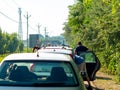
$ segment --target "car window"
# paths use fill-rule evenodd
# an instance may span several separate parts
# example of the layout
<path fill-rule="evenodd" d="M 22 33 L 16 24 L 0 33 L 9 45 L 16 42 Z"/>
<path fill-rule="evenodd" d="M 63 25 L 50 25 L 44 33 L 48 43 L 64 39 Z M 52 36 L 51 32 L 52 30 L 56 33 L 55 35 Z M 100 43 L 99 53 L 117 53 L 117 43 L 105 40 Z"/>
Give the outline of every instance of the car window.
<path fill-rule="evenodd" d="M 51 86 L 53 83 L 54 87 L 56 83 L 56 85 L 67 86 L 73 86 L 78 85 L 77 77 L 76 76 L 75 72 L 73 68 L 69 62 L 55 61 L 28 61 L 22 60 L 24 61 L 19 61 L 15 60 L 17 61 L 7 61 L 3 63 L 1 68 L 0 69 L 0 77 L 1 79 L 0 84 L 2 84 L 4 80 L 4 84 L 6 83 L 8 85 L 23 85 L 21 84 L 26 85 L 26 84 L 29 85 L 41 85 L 45 84 L 47 86 Z M 29 83 L 24 83 L 24 82 L 28 82 Z M 13 82 L 15 83 L 12 83 Z"/>
<path fill-rule="evenodd" d="M 84 52 L 79 55 L 85 59 L 85 62 L 90 63 L 96 63 L 95 59 L 95 55 L 91 52 Z"/>

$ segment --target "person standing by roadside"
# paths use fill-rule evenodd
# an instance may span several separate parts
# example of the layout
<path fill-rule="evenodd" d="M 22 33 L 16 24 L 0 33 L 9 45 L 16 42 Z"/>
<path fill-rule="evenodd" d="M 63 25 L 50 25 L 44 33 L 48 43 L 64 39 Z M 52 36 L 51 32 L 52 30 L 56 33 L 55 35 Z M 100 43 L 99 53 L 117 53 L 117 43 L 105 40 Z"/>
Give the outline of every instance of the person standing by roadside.
<path fill-rule="evenodd" d="M 75 50 L 75 54 L 79 55 L 81 52 L 85 52 L 89 49 L 87 47 L 83 46 L 81 42 L 78 42 L 78 45 Z"/>
<path fill-rule="evenodd" d="M 81 42 L 78 42 L 78 45 L 75 50 L 75 54 L 74 58 L 75 62 L 77 65 L 80 72 L 83 77 L 86 77 L 89 87 L 90 90 L 91 90 L 91 86 L 89 78 L 86 67 L 85 59 L 83 55 L 83 57 L 79 55 L 81 54 L 80 53 L 88 51 L 88 48 L 84 46 L 83 46 Z"/>
<path fill-rule="evenodd" d="M 32 51 L 34 52 L 39 50 L 40 48 L 41 47 L 37 44 L 38 45 L 34 46 Z"/>
<path fill-rule="evenodd" d="M 75 50 L 75 56 L 74 54 L 75 58 L 74 58 L 76 63 L 78 66 L 78 68 L 82 75 L 83 72 L 87 72 L 86 68 L 85 57 L 80 55 L 80 53 L 85 52 L 89 49 L 88 48 L 84 46 L 83 46 L 81 42 L 78 42 L 78 45 Z"/>

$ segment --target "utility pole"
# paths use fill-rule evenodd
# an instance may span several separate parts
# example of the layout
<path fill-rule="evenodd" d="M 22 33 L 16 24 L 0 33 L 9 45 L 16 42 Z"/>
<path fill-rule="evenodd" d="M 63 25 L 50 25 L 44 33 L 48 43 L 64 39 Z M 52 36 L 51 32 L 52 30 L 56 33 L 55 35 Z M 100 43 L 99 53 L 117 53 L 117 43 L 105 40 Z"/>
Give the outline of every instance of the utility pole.
<path fill-rule="evenodd" d="M 38 24 L 38 34 L 40 34 L 40 29 L 41 25 Z"/>
<path fill-rule="evenodd" d="M 38 25 L 38 44 L 40 44 L 40 29 L 41 25 L 38 24 L 37 27 Z"/>
<path fill-rule="evenodd" d="M 46 37 L 46 27 L 44 28 L 45 34 L 45 39 Z"/>
<path fill-rule="evenodd" d="M 44 39 L 45 37 L 45 44 L 47 47 L 47 43 L 46 32 L 46 27 L 44 27 L 45 34 L 44 32 L 45 35 Z"/>
<path fill-rule="evenodd" d="M 23 36 L 22 27 L 22 23 L 21 12 L 22 14 L 21 8 L 18 8 L 19 17 L 19 21 L 18 32 L 18 38 L 21 40 L 23 40 Z"/>
<path fill-rule="evenodd" d="M 28 35 L 28 26 L 29 28 L 28 20 L 31 16 L 32 15 L 28 15 L 28 11 L 26 16 L 24 14 L 25 19 L 26 17 L 27 22 L 27 53 L 28 51 L 28 44 L 29 46 L 28 42 L 29 44 Z"/>

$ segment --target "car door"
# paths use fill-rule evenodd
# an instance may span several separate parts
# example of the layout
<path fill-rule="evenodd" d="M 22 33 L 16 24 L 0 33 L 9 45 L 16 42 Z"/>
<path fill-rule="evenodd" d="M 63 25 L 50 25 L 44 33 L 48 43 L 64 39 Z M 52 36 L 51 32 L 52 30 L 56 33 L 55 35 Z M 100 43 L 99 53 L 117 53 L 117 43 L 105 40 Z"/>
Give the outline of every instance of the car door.
<path fill-rule="evenodd" d="M 85 60 L 86 66 L 88 75 L 90 80 L 91 81 L 95 80 L 97 71 L 99 70 L 101 65 L 99 60 L 95 53 L 92 51 L 86 51 L 88 52 L 83 52 L 79 55 L 82 56 Z M 85 77 L 84 80 L 86 80 Z"/>

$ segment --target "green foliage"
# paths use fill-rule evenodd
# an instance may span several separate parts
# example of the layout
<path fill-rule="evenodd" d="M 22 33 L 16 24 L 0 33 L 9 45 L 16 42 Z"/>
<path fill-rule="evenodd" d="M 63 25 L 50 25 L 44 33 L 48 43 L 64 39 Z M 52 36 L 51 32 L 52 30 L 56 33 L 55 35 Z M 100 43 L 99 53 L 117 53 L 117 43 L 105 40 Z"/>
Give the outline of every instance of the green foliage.
<path fill-rule="evenodd" d="M 16 33 L 10 34 L 2 32 L 1 28 L 0 31 L 0 54 L 11 53 L 15 52 L 20 44 L 20 51 L 24 50 L 23 49 L 23 43 L 19 41 L 21 40 L 18 40 L 17 35 Z"/>
<path fill-rule="evenodd" d="M 19 51 L 22 52 L 24 48 L 24 45 L 21 40 L 19 43 Z"/>
<path fill-rule="evenodd" d="M 119 58 L 118 60 L 117 63 L 118 61 L 117 68 L 117 76 L 118 80 L 117 78 L 118 82 L 120 82 L 120 60 Z M 120 59 L 120 54 L 119 53 L 119 57 Z"/>
<path fill-rule="evenodd" d="M 96 52 L 98 57 L 99 58 L 103 68 L 109 73 L 114 74 L 120 76 L 120 51 L 120 16 L 120 1 L 118 0 L 111 0 L 113 1 L 107 0 L 89 0 L 86 2 L 88 0 L 83 1 L 84 0 L 77 0 L 77 3 L 69 7 L 69 12 L 68 23 L 67 21 L 64 25 L 64 31 L 65 31 L 63 35 L 64 35 L 67 41 L 72 47 L 76 47 L 78 41 L 80 41 L 90 49 Z M 120 78 L 119 79 L 120 81 Z"/>
<path fill-rule="evenodd" d="M 8 55 L 10 54 L 0 54 L 0 62 Z"/>
<path fill-rule="evenodd" d="M 18 42 L 19 42 L 17 38 L 17 35 L 16 34 L 12 34 L 10 38 L 10 43 L 9 41 L 8 49 L 10 52 L 11 53 L 15 52 L 18 46 Z"/>

